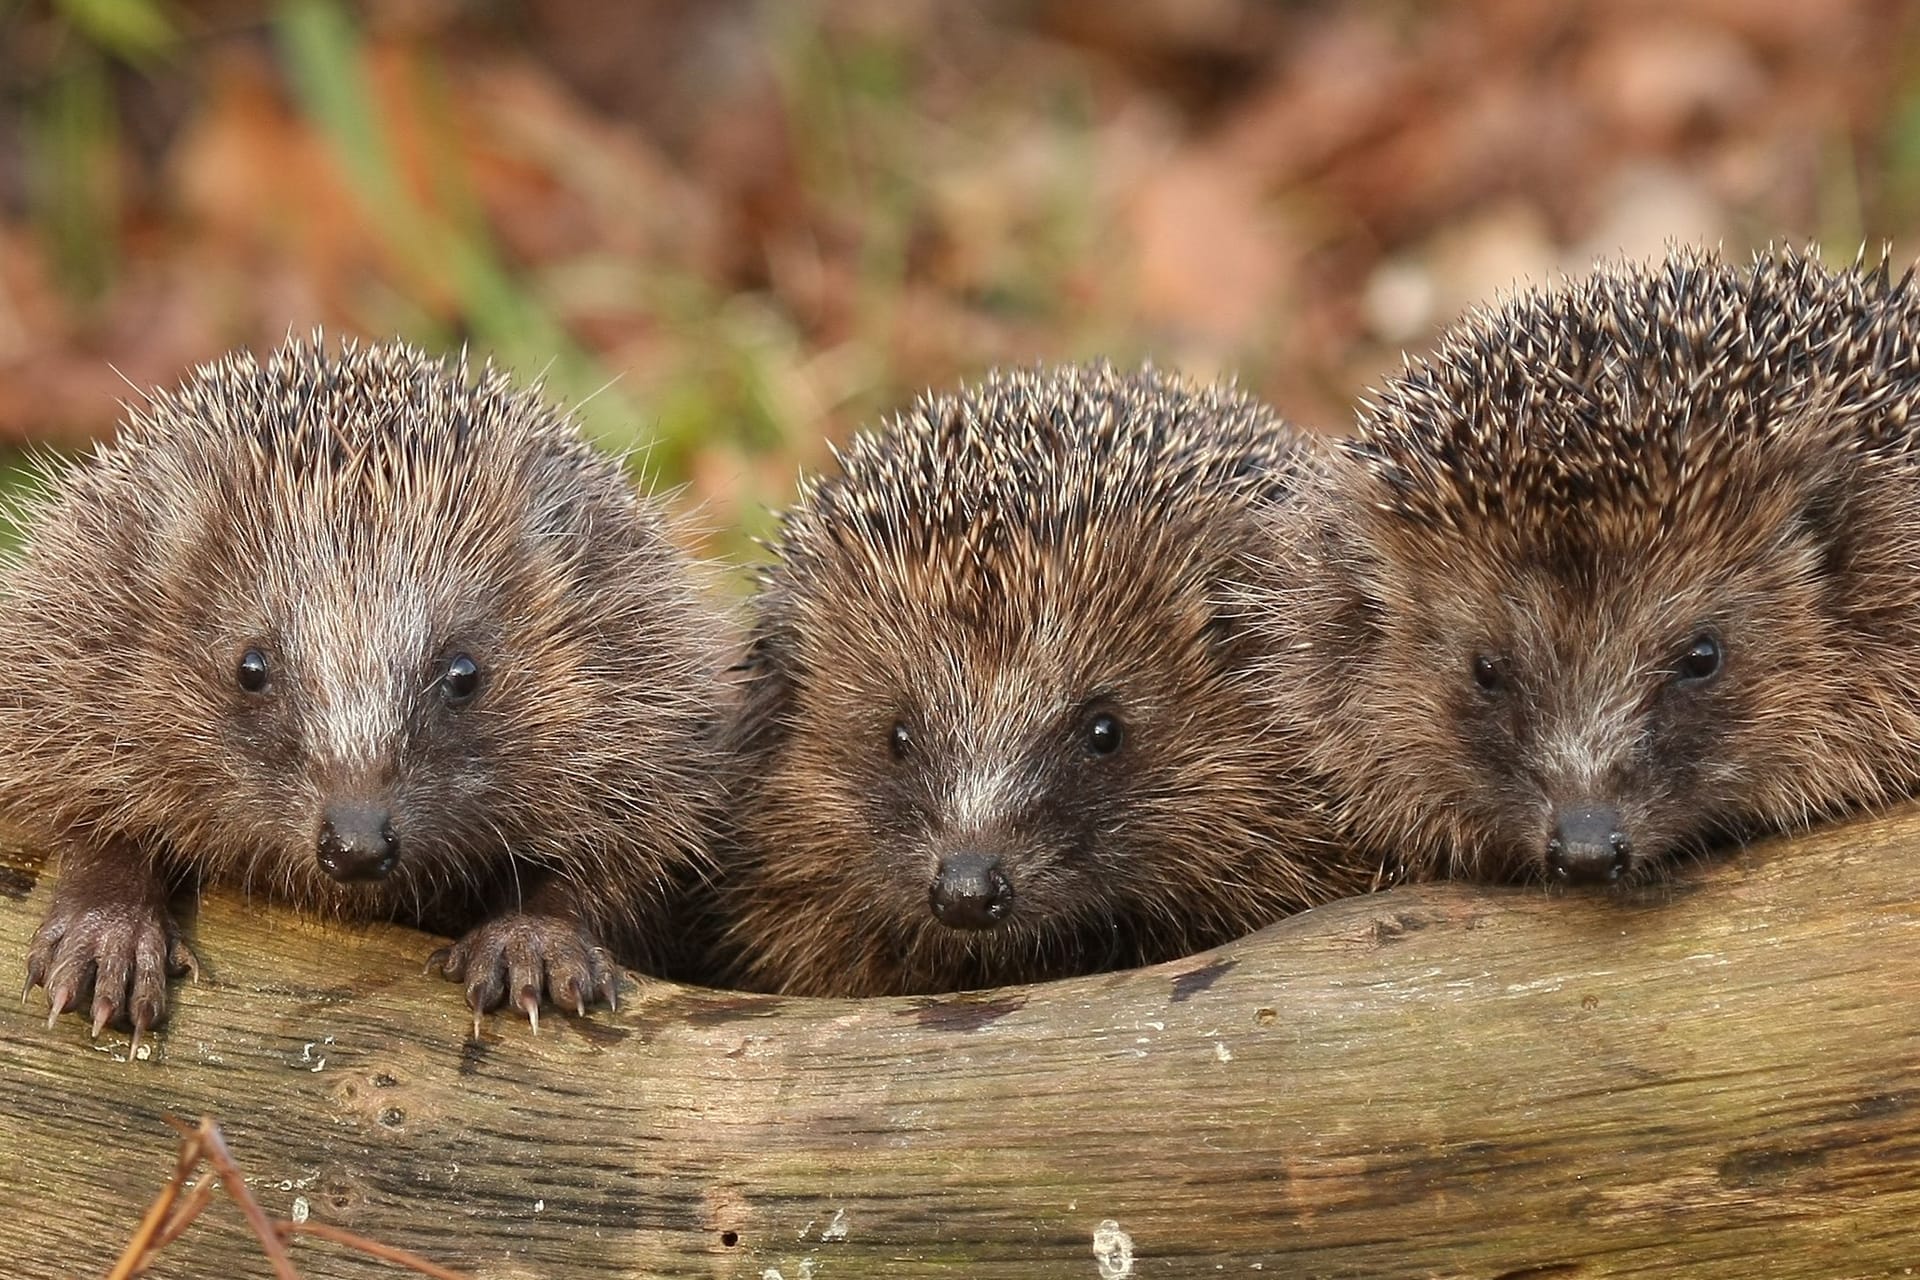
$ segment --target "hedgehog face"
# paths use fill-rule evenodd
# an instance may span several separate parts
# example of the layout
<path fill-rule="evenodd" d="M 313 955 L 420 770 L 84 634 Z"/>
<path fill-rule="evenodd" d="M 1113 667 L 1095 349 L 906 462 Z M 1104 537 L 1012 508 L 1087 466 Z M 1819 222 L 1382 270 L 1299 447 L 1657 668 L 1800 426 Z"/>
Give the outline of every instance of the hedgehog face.
<path fill-rule="evenodd" d="M 141 582 L 218 583 L 200 598 L 149 610 L 163 632 L 143 639 L 141 662 L 167 675 L 131 714 L 166 722 L 145 737 L 163 745 L 171 791 L 197 797 L 164 819 L 173 841 L 203 853 L 206 869 L 292 900 L 381 915 L 513 887 L 516 863 L 582 868 L 581 832 L 606 829 L 664 802 L 641 784 L 681 785 L 676 743 L 693 740 L 692 708 L 675 681 L 694 689 L 684 637 L 649 612 L 682 607 L 678 599 L 652 601 L 620 544 L 577 554 L 592 537 L 638 537 L 615 509 L 544 508 L 525 491 L 458 496 L 442 508 L 412 512 L 390 504 L 375 522 L 332 508 L 289 504 L 269 520 L 240 521 L 218 508 L 182 512 L 151 546 L 162 562 L 140 573 Z"/>
<path fill-rule="evenodd" d="M 1055 928 L 1083 913 L 1108 914 L 1137 890 L 1161 843 L 1191 819 L 1178 808 L 1223 787 L 1231 801 L 1234 771 L 1215 778 L 1203 773 L 1213 749 L 1187 750 L 1185 719 L 1220 721 L 1245 708 L 1191 611 L 1165 599 L 1107 610 L 1108 600 L 1056 600 L 1036 618 L 1020 617 L 1033 602 L 1010 603 L 999 617 L 920 617 L 914 634 L 896 628 L 877 646 L 871 634 L 832 634 L 832 622 L 820 618 L 812 670 L 859 672 L 856 678 L 803 689 L 794 720 L 805 746 L 837 757 L 831 775 L 850 779 L 849 833 L 907 904 L 952 928 L 978 930 L 1016 921 Z"/>
<path fill-rule="evenodd" d="M 787 685 L 782 742 L 769 761 L 757 841 L 788 856 L 769 860 L 769 877 L 795 876 L 794 899 L 827 897 L 883 934 L 930 983 L 1045 968 L 1057 954 L 1085 968 L 1155 930 L 1187 928 L 1171 904 L 1214 903 L 1224 912 L 1246 892 L 1244 857 L 1271 840 L 1273 764 L 1260 739 L 1265 715 L 1244 680 L 1244 657 L 1225 636 L 1203 575 L 1171 558 L 1167 577 L 1116 571 L 1114 561 L 1141 563 L 1129 531 L 1109 529 L 1103 543 L 1060 558 L 1054 577 L 1034 594 L 931 599 L 920 581 L 869 583 L 861 609 L 841 598 L 799 601 L 794 647 L 784 653 L 778 677 Z M 1279 871 L 1264 892 L 1305 891 Z"/>
<path fill-rule="evenodd" d="M 1413 860 L 1447 859 L 1469 873 L 1573 883 L 1630 883 L 1679 856 L 1754 826 L 1796 822 L 1840 794 L 1872 790 L 1871 780 L 1848 774 L 1865 744 L 1848 744 L 1848 672 L 1869 675 L 1835 610 L 1837 551 L 1825 524 L 1806 515 L 1832 497 L 1783 480 L 1770 493 L 1747 495 L 1742 509 L 1710 508 L 1671 519 L 1632 544 L 1566 537 L 1529 555 L 1510 531 L 1493 524 L 1475 534 L 1418 528 L 1376 510 L 1351 527 L 1350 555 L 1339 557 L 1347 604 L 1337 633 L 1349 653 L 1324 761 L 1354 797 L 1355 816 L 1383 840 L 1407 842 Z"/>
<path fill-rule="evenodd" d="M 0 591 L 0 712 L 7 720 L 0 786 L 8 811 L 56 838 L 147 862 L 164 877 L 231 883 L 325 915 L 397 918 L 453 934 L 517 911 L 569 915 L 586 933 L 632 950 L 654 946 L 665 894 L 704 857 L 720 783 L 713 741 L 720 628 L 657 509 L 556 410 L 497 371 L 434 360 L 401 344 L 324 346 L 291 342 L 263 362 L 236 354 L 143 401 L 114 444 L 50 477 Z"/>
<path fill-rule="evenodd" d="M 1310 750 L 1343 791 L 1355 823 L 1418 861 L 1492 873 L 1620 881 L 1725 834 L 1777 828 L 1916 788 L 1920 687 L 1912 656 L 1920 639 L 1920 506 L 1914 472 L 1920 307 L 1912 277 L 1895 280 L 1886 265 L 1833 273 L 1802 252 L 1762 253 L 1746 268 L 1680 249 L 1659 265 L 1603 267 L 1584 281 L 1521 295 L 1469 318 L 1368 398 L 1354 435 L 1326 458 L 1309 530 L 1278 535 L 1278 558 L 1298 582 L 1276 614 L 1275 656 L 1288 687 L 1322 712 Z"/>
<path fill-rule="evenodd" d="M 199 579 L 223 584 L 191 611 L 162 614 L 180 633 L 153 638 L 154 661 L 196 657 L 191 669 L 173 671 L 165 713 L 176 722 L 167 769 L 202 798 L 203 843 L 232 860 L 238 876 L 297 899 L 409 903 L 439 882 L 485 878 L 490 863 L 504 868 L 511 843 L 539 835 L 511 830 L 513 806 L 494 802 L 497 762 L 515 746 L 514 727 L 527 716 L 527 650 L 541 642 L 505 622 L 524 613 L 523 573 L 502 560 L 470 559 L 365 539 L 349 555 L 314 555 L 333 534 L 279 522 L 242 541 L 229 541 L 227 524 L 189 552 L 203 567 Z"/>
<path fill-rule="evenodd" d="M 985 931 L 1048 920 L 1071 921 L 1081 904 L 1099 904 L 1102 864 L 1125 861 L 1113 833 L 1122 830 L 1130 787 L 1154 765 L 1148 712 L 1133 695 L 1143 673 L 1112 671 L 1079 677 L 1040 661 L 981 668 L 977 645 L 970 654 L 926 652 L 915 665 L 922 673 L 944 669 L 944 679 L 899 669 L 859 709 L 834 709 L 879 725 L 862 733 L 847 764 L 869 795 L 859 827 L 871 854 L 871 869 L 884 875 L 907 909 L 912 898 L 941 925 L 952 930 Z M 973 679 L 952 679 L 965 663 L 975 663 Z"/>
<path fill-rule="evenodd" d="M 1187 953 L 1240 934 L 1367 881 L 1332 842 L 1326 807 L 1293 791 L 1304 771 L 1256 688 L 1261 641 L 1244 624 L 1243 589 L 1267 569 L 1255 508 L 1290 495 L 1309 444 L 1232 387 L 1201 388 L 1147 369 L 1130 375 L 1095 366 L 996 372 L 975 388 L 923 398 L 886 430 L 859 436 L 784 518 L 778 560 L 765 574 L 736 732 L 742 745 L 744 850 L 727 926 L 743 980 L 816 995 L 938 991 L 1050 978 Z"/>

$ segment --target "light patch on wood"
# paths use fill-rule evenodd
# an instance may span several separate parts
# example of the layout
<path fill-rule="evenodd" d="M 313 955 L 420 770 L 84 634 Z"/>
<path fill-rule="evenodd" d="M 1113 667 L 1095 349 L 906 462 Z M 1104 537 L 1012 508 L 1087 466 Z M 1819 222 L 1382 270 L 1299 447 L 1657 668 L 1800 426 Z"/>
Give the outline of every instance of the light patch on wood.
<path fill-rule="evenodd" d="M 300 1060 L 301 1064 L 311 1064 L 308 1069 L 317 1073 L 324 1069 L 327 1060 L 324 1052 L 316 1053 L 315 1048 L 334 1044 L 334 1036 L 326 1036 L 320 1041 L 308 1042 L 304 1044 Z"/>
<path fill-rule="evenodd" d="M 1133 1243 L 1129 1234 L 1122 1229 L 1116 1220 L 1108 1219 L 1099 1223 L 1093 1231 L 1092 1248 L 1098 1265 L 1100 1280 L 1122 1280 L 1133 1275 Z"/>

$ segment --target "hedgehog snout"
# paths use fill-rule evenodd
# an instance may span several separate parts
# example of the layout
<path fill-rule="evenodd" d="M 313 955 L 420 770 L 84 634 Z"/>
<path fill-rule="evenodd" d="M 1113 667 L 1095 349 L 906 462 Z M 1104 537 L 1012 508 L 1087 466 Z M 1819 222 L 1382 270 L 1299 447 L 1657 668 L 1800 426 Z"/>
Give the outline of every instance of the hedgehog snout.
<path fill-rule="evenodd" d="M 321 868 L 333 879 L 343 882 L 363 882 L 383 879 L 393 871 L 399 860 L 400 842 L 393 828 L 391 814 L 384 804 L 355 801 L 335 801 L 325 807 L 318 835 L 316 854 Z"/>
<path fill-rule="evenodd" d="M 1545 848 L 1545 862 L 1550 879 L 1575 886 L 1618 883 L 1630 866 L 1631 844 L 1619 811 L 1609 804 L 1588 802 L 1557 808 L 1553 815 L 1553 826 Z"/>
<path fill-rule="evenodd" d="M 969 849 L 949 853 L 940 860 L 929 891 L 930 907 L 937 920 L 953 929 L 982 930 L 994 927 L 1011 914 L 1015 901 L 1014 886 L 997 855 L 987 851 Z"/>

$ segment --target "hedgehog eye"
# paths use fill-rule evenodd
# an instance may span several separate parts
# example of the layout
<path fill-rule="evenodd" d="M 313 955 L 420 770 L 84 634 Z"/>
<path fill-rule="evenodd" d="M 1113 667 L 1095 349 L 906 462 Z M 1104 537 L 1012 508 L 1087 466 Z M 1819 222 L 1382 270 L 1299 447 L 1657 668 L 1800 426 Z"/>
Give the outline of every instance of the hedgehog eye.
<path fill-rule="evenodd" d="M 912 736 L 905 722 L 895 722 L 889 733 L 889 749 L 893 758 L 897 760 L 905 759 L 912 747 Z"/>
<path fill-rule="evenodd" d="M 1109 713 L 1102 713 L 1093 717 L 1088 723 L 1086 733 L 1086 746 L 1089 752 L 1097 756 L 1108 756 L 1119 750 L 1124 741 L 1124 729 L 1118 718 Z"/>
<path fill-rule="evenodd" d="M 458 654 L 448 662 L 440 682 L 443 695 L 450 703 L 459 704 L 469 701 L 478 691 L 481 681 L 481 668 L 468 654 Z"/>
<path fill-rule="evenodd" d="M 259 693 L 266 688 L 269 678 L 269 671 L 266 657 L 258 649 L 249 649 L 243 654 L 237 667 L 236 678 L 241 689 L 250 693 Z"/>
<path fill-rule="evenodd" d="M 1496 658 L 1483 654 L 1475 657 L 1472 664 L 1472 672 L 1475 683 L 1484 693 L 1493 694 L 1499 692 L 1505 685 L 1505 676 L 1502 663 Z"/>
<path fill-rule="evenodd" d="M 1673 682 L 1685 685 L 1701 685 L 1713 679 L 1721 670 L 1723 663 L 1723 653 L 1719 642 L 1712 634 L 1702 633 L 1696 637 L 1674 662 L 1672 672 Z"/>

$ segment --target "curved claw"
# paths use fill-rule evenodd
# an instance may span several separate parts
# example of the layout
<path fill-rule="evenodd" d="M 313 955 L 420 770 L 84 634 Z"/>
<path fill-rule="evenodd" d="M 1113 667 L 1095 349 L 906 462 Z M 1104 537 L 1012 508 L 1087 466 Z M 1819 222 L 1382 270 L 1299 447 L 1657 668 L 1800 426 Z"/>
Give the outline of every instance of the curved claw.
<path fill-rule="evenodd" d="M 185 976 L 189 981 L 197 984 L 202 976 L 200 964 L 195 954 L 182 937 L 176 934 L 171 937 L 167 951 L 166 964 L 169 975 L 174 977 Z"/>
<path fill-rule="evenodd" d="M 443 975 L 465 984 L 467 1000 L 475 1015 L 475 1037 L 479 1036 L 480 1016 L 498 1007 L 509 1006 L 526 1015 L 532 1033 L 538 1035 L 540 1011 L 544 1003 L 583 1014 L 597 998 L 614 1004 L 618 972 L 605 948 L 575 921 L 566 918 L 519 913 L 486 922 L 428 959 L 429 972 L 438 964 Z"/>
<path fill-rule="evenodd" d="M 198 979 L 200 969 L 196 958 L 159 901 L 63 899 L 56 895 L 55 904 L 30 943 L 26 992 L 38 985 L 47 991 L 49 1006 L 48 1026 L 54 1026 L 63 1013 L 85 1011 L 91 1036 L 97 1039 L 111 1023 L 130 1026 L 134 1043 L 167 1018 L 169 978 L 186 974 Z"/>

